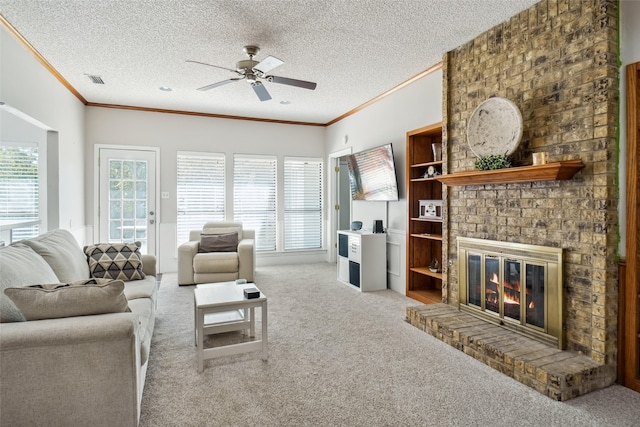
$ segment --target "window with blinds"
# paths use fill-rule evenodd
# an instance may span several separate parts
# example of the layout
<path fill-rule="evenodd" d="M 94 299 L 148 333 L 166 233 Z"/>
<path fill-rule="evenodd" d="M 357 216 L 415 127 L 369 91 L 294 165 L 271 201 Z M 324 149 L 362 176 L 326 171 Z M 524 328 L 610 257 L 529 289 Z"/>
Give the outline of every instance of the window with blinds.
<path fill-rule="evenodd" d="M 322 187 L 323 163 L 321 159 L 309 159 L 286 157 L 284 163 L 284 250 L 295 250 L 318 249 L 322 248 L 323 229 L 322 224 L 322 209 L 323 205 L 322 194 Z"/>
<path fill-rule="evenodd" d="M 233 186 L 234 220 L 242 222 L 244 228 L 256 230 L 256 252 L 276 251 L 276 238 L 277 178 L 276 173 L 277 161 L 275 156 L 262 156 L 242 155 L 234 154 Z"/>
<path fill-rule="evenodd" d="M 4 142 L 0 149 L 0 220 L 6 225 L 16 224 L 17 228 L 11 229 L 11 240 L 15 241 L 37 236 L 39 232 L 39 224 L 20 227 L 18 223 L 39 220 L 40 206 L 39 187 L 38 144 L 29 144 L 11 145 Z"/>
<path fill-rule="evenodd" d="M 177 157 L 177 244 L 179 245 L 187 241 L 191 230 L 201 229 L 204 224 L 209 221 L 225 221 L 225 154 L 213 153 L 202 153 L 178 152 Z"/>

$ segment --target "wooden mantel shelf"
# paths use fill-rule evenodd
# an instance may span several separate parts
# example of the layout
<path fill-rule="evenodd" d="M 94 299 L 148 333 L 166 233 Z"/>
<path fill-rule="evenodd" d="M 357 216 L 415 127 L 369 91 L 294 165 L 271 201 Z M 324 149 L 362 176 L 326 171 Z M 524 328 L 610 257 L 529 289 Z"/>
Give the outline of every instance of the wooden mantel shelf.
<path fill-rule="evenodd" d="M 483 171 L 475 170 L 442 175 L 436 177 L 437 180 L 449 186 L 458 186 L 511 183 L 524 182 L 558 180 L 569 180 L 581 169 L 585 166 L 581 159 L 576 160 L 572 160 L 549 163 L 541 165 L 516 167 L 496 170 Z"/>

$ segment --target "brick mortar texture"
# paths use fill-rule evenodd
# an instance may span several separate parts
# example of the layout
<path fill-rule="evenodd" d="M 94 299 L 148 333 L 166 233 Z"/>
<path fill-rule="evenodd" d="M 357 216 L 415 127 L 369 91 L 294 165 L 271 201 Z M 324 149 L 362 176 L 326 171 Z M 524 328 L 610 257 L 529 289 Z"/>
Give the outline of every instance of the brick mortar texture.
<path fill-rule="evenodd" d="M 448 219 L 443 231 L 444 261 L 451 262 L 443 281 L 443 301 L 455 305 L 459 301 L 456 237 L 463 236 L 564 248 L 565 327 L 567 336 L 567 350 L 585 355 L 599 363 L 614 365 L 616 360 L 618 303 L 616 298 L 618 282 L 616 265 L 618 216 L 617 209 L 617 103 L 619 98 L 617 61 L 618 5 L 615 0 L 544 0 L 445 55 L 443 62 L 443 147 L 446 157 L 445 174 L 474 169 L 475 158 L 466 141 L 467 120 L 477 105 L 493 96 L 508 98 L 520 108 L 524 124 L 523 138 L 512 158 L 516 166 L 531 164 L 533 152 L 548 151 L 550 161 L 581 159 L 586 165 L 572 180 L 562 181 L 446 187 L 444 212 Z"/>

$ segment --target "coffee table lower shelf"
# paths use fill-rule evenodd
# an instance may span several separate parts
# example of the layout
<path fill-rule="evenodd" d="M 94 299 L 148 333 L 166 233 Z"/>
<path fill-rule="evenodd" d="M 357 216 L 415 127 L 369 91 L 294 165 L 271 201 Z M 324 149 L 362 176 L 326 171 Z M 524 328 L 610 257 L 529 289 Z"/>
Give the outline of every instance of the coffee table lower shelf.
<path fill-rule="evenodd" d="M 198 372 L 204 372 L 204 360 L 247 352 L 261 351 L 263 361 L 268 359 L 267 343 L 267 298 L 261 292 L 259 298 L 244 299 L 244 288 L 256 288 L 255 283 L 237 284 L 233 282 L 198 285 L 194 291 L 195 333 L 197 352 L 197 362 Z M 261 309 L 261 334 L 260 339 L 254 341 L 237 343 L 211 348 L 204 348 L 204 336 L 220 333 L 241 330 L 249 330 L 249 337 L 255 337 L 255 307 Z"/>

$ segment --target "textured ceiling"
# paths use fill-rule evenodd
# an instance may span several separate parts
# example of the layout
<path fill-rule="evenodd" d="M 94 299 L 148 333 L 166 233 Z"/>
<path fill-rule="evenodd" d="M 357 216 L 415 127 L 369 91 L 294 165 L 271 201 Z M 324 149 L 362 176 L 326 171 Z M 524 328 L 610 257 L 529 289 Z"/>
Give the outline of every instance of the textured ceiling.
<path fill-rule="evenodd" d="M 537 0 L 334 0 L 317 1 L 249 0 L 216 1 L 180 0 L 0 0 L 0 13 L 88 102 L 313 123 L 327 123 L 440 62 L 444 54 L 534 4 Z M 242 46 L 254 44 L 261 48 L 257 61 L 271 54 L 285 63 L 272 71 L 274 75 L 317 82 L 316 91 L 265 82 L 273 100 L 260 102 L 246 80 L 205 91 L 195 89 L 236 76 L 230 71 L 184 62 L 189 59 L 234 69 L 238 60 L 247 59 Z M 97 85 L 89 81 L 88 74 L 100 76 L 106 84 Z M 160 85 L 172 88 L 170 92 L 159 91 Z M 279 101 L 291 101 L 288 106 Z"/>

